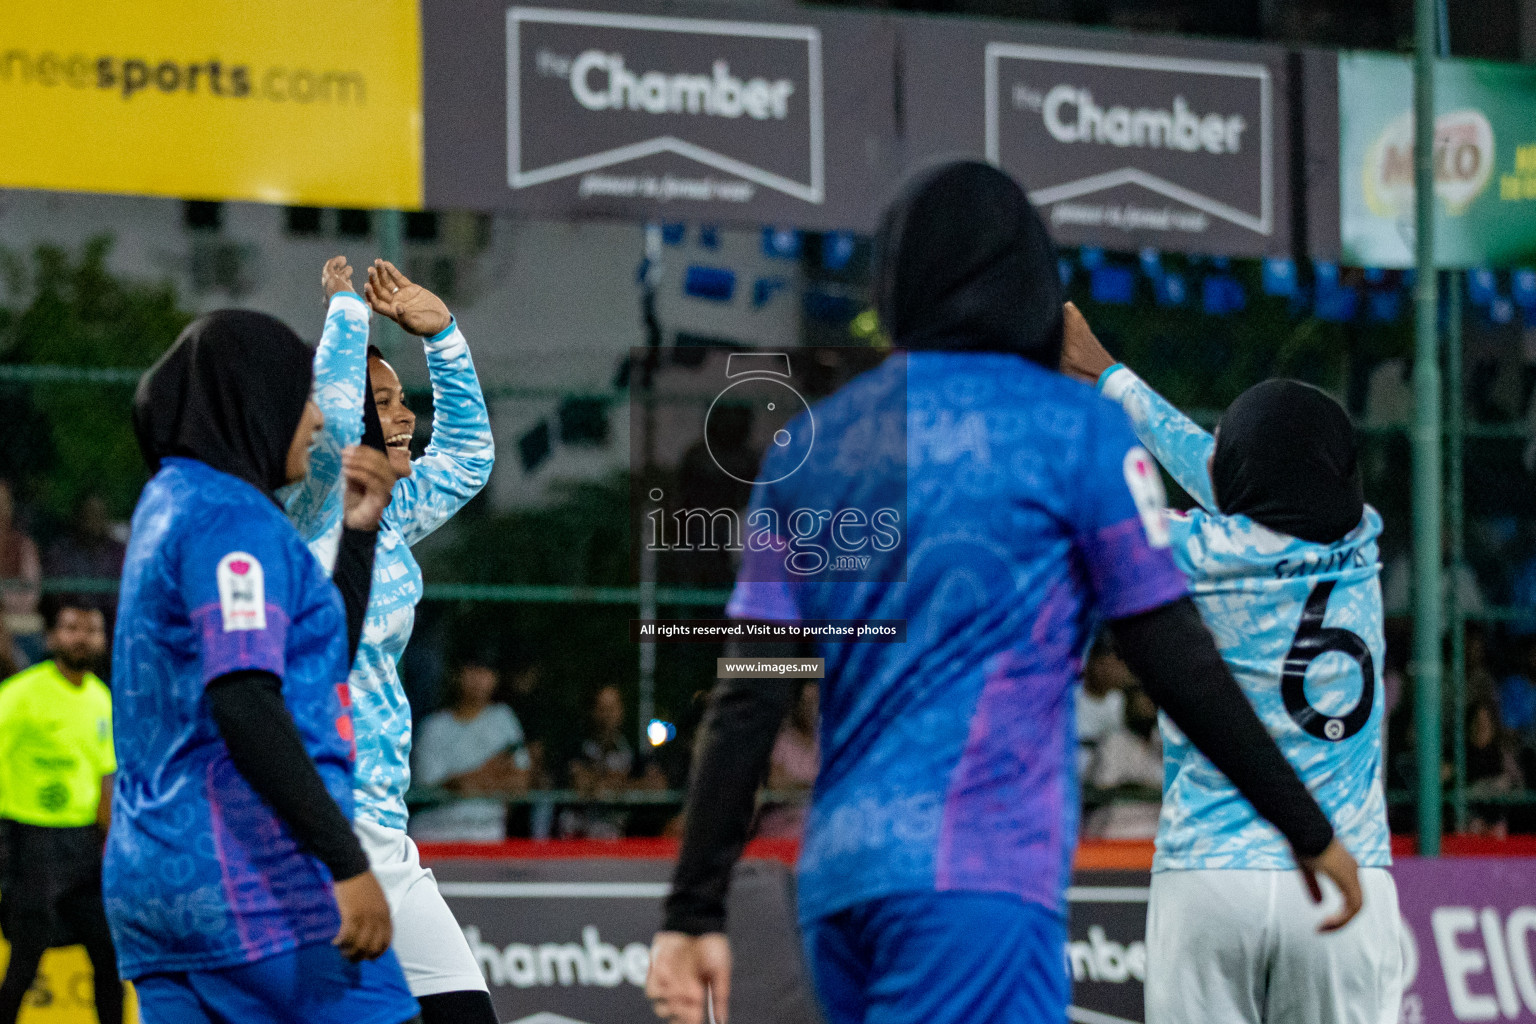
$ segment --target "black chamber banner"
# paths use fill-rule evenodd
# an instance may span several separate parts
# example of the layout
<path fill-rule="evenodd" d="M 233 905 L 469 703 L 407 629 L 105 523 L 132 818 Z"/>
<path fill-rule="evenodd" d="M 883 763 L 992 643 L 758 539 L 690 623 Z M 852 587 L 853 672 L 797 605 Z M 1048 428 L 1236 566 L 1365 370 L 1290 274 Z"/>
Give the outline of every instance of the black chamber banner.
<path fill-rule="evenodd" d="M 593 858 L 574 860 L 440 860 L 431 865 L 485 976 L 500 1020 L 514 1024 L 643 1024 L 654 1019 L 643 993 L 650 941 L 658 924 L 672 866 L 668 861 Z M 802 952 L 795 920 L 794 883 L 790 869 L 776 862 L 746 861 L 738 866 L 730 891 L 729 924 L 734 958 L 732 1019 L 782 1024 L 821 1023 Z M 1136 1024 L 1142 1020 L 1142 987 L 1146 960 L 1144 925 L 1149 876 L 1144 872 L 1078 872 L 1068 893 L 1071 912 L 1066 968 L 1072 972 L 1076 1019 L 1105 1024 Z"/>
<path fill-rule="evenodd" d="M 425 198 L 428 207 L 510 210 L 538 215 L 785 224 L 814 229 L 871 230 L 896 174 L 892 81 L 894 30 L 889 18 L 815 14 L 794 10 L 739 19 L 727 8 L 668 4 L 665 13 L 508 5 L 487 0 L 425 0 L 423 7 Z"/>
<path fill-rule="evenodd" d="M 997 22 L 904 20 L 900 32 L 905 158 L 910 166 L 943 156 L 968 155 L 994 162 L 1017 177 L 1040 207 L 1058 243 L 1134 250 L 1144 246 L 1235 256 L 1289 255 L 1291 247 L 1290 105 L 1285 51 L 1280 48 L 1056 29 Z"/>

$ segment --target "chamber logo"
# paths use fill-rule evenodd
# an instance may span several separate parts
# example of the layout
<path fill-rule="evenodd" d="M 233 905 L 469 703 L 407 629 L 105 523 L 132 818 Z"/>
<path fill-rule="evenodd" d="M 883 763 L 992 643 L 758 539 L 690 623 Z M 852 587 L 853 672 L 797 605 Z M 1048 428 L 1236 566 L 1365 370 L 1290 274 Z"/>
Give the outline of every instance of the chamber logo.
<path fill-rule="evenodd" d="M 582 196 L 748 202 L 763 187 L 817 205 L 824 200 L 823 106 L 820 33 L 815 27 L 518 7 L 508 10 L 508 183 L 519 190 L 575 178 Z"/>
<path fill-rule="evenodd" d="M 989 160 L 1019 177 L 1058 232 L 1078 226 L 1102 235 L 1102 229 L 1203 234 L 1226 224 L 1263 237 L 1275 232 L 1271 73 L 1264 63 L 1221 61 L 993 42 L 985 50 L 986 153 Z"/>
<path fill-rule="evenodd" d="M 572 94 L 586 110 L 640 110 L 654 114 L 701 114 L 731 118 L 747 115 L 758 120 L 787 118 L 794 83 L 787 78 L 771 82 L 759 77 L 745 82 L 733 76 L 726 61 L 715 61 L 711 75 L 651 71 L 638 75 L 627 69 L 624 56 L 591 49 L 577 57 L 568 69 Z M 558 57 L 542 50 L 539 55 L 541 67 L 549 67 L 554 74 L 561 74 L 565 63 Z"/>

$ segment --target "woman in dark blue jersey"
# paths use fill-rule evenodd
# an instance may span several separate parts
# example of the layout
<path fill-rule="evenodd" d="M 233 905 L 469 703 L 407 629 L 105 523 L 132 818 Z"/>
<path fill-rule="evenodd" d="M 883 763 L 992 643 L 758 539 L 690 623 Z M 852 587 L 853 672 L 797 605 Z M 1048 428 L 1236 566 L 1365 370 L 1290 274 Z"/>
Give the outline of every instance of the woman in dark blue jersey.
<path fill-rule="evenodd" d="M 391 953 L 388 905 L 350 828 L 352 735 L 345 683 L 355 637 L 343 599 L 278 507 L 273 490 L 303 477 L 323 417 L 309 397 L 311 352 L 289 328 L 263 314 L 223 310 L 196 320 L 139 384 L 133 420 L 143 454 L 153 474 L 134 514 L 115 640 L 114 716 L 119 764 L 103 885 L 123 977 L 135 981 L 145 1024 L 198 1024 L 236 1020 L 331 1024 L 400 1024 L 418 1013 Z M 368 559 L 393 477 L 381 452 L 358 448 L 345 453 L 349 557 Z"/>

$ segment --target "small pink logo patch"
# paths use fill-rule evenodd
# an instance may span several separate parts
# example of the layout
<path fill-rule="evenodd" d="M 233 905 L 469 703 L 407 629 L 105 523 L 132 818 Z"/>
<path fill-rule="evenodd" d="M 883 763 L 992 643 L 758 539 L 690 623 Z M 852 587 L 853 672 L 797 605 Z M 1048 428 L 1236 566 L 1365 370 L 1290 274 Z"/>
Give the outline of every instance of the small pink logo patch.
<path fill-rule="evenodd" d="M 245 561 L 235 561 L 230 563 L 229 567 L 231 571 L 238 575 L 244 575 L 248 573 L 251 567 L 249 562 Z"/>

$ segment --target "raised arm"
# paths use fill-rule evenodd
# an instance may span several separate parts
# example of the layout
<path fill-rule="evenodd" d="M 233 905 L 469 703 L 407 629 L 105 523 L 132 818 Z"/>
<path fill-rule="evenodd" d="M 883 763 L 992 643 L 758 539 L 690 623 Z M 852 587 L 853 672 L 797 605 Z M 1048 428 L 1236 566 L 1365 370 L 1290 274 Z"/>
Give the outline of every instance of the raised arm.
<path fill-rule="evenodd" d="M 1116 363 L 1103 348 L 1076 307 L 1066 303 L 1065 340 L 1062 362 L 1063 372 L 1096 385 L 1102 394 L 1123 406 L 1140 441 L 1188 494 L 1208 511 L 1218 512 L 1208 465 L 1216 444 L 1213 437 L 1163 398 L 1123 364 Z"/>
<path fill-rule="evenodd" d="M 352 288 L 352 270 L 339 255 L 326 264 L 321 278 L 329 306 L 314 366 L 314 396 L 325 417 L 325 428 L 316 451 L 312 455 L 309 476 L 286 498 L 285 509 L 304 539 L 328 571 L 334 564 L 340 533 L 343 507 L 342 450 L 360 442 L 363 430 L 363 404 L 366 383 L 369 312 L 361 297 Z"/>
<path fill-rule="evenodd" d="M 429 291 L 412 283 L 389 263 L 377 260 L 370 270 L 365 292 L 372 309 L 395 320 L 407 331 L 423 337 L 434 398 L 433 435 L 424 455 L 412 463 L 410 476 L 398 481 L 386 519 L 400 531 L 408 544 L 414 545 L 448 520 L 486 485 L 494 462 L 494 447 L 485 400 L 465 338 L 441 301 Z"/>

